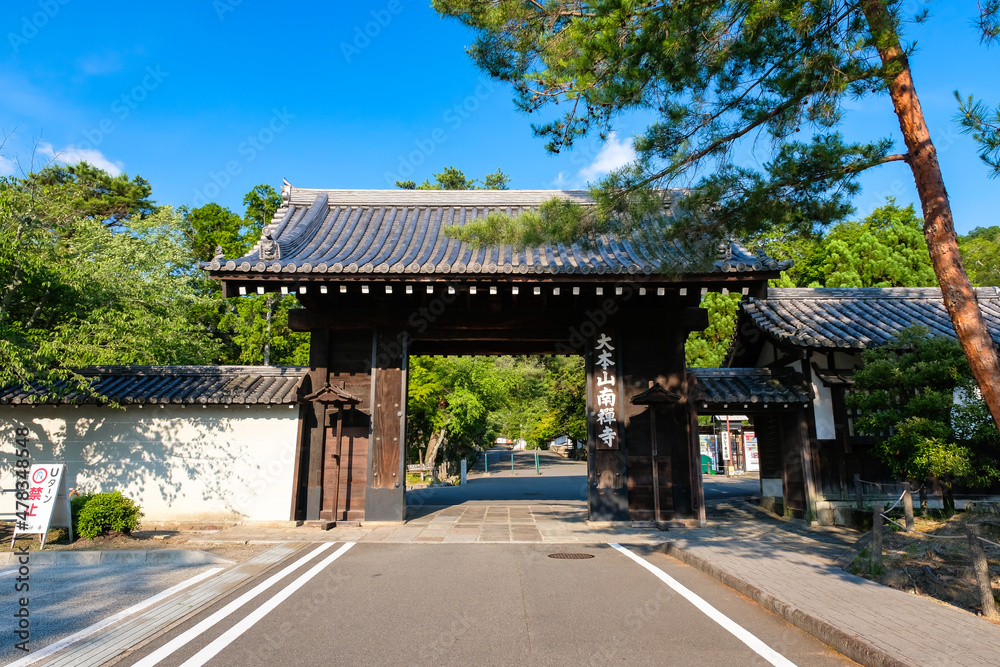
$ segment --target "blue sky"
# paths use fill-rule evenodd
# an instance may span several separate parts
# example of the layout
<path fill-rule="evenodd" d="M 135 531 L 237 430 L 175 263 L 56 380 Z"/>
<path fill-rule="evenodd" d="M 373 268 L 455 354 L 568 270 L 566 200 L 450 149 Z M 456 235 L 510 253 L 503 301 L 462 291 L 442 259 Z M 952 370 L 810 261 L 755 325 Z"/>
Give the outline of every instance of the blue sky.
<path fill-rule="evenodd" d="M 549 156 L 531 132 L 529 117 L 515 110 L 509 89 L 484 78 L 463 53 L 472 36 L 459 24 L 440 18 L 424 0 L 377 0 L 367 3 L 295 2 L 278 3 L 249 0 L 211 0 L 137 3 L 70 0 L 6 1 L 0 11 L 0 128 L 8 137 L 0 156 L 0 173 L 12 173 L 53 159 L 87 159 L 108 169 L 140 174 L 152 183 L 155 200 L 166 205 L 199 205 L 210 199 L 242 213 L 241 195 L 259 182 L 280 186 L 282 177 L 300 187 L 389 188 L 397 178 L 423 179 L 451 164 L 478 178 L 499 168 L 511 175 L 514 188 L 579 187 L 628 159 L 631 136 L 644 128 L 640 118 L 623 118 L 609 144 L 591 141 L 562 156 Z M 981 47 L 971 21 L 976 9 L 974 0 L 926 2 L 910 0 L 913 8 L 930 7 L 932 20 L 909 29 L 920 49 L 912 61 L 916 85 L 941 158 L 959 232 L 1000 222 L 1000 180 L 990 180 L 971 140 L 954 126 L 954 89 L 1000 103 L 1000 50 Z M 864 190 L 854 203 L 865 214 L 891 194 L 904 203 L 917 201 L 909 169 L 897 162 L 864 176 Z M 853 105 L 843 129 L 848 138 L 899 137 L 889 98 L 879 97 Z"/>

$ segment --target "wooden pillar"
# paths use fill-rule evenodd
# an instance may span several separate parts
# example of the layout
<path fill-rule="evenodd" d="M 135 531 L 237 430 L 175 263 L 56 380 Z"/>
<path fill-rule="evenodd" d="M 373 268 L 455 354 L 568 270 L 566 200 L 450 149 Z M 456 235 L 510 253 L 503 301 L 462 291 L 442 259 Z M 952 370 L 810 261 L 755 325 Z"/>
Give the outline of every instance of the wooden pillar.
<path fill-rule="evenodd" d="M 796 418 L 798 422 L 799 443 L 801 455 L 805 501 L 806 520 L 817 521 L 819 517 L 817 509 L 818 495 L 816 480 L 816 471 L 813 442 L 809 435 L 809 428 L 804 409 L 798 408 L 796 412 Z"/>
<path fill-rule="evenodd" d="M 686 372 L 683 352 L 687 331 L 682 328 L 667 326 L 663 323 L 635 323 L 624 329 L 621 338 L 625 401 L 625 426 L 623 440 L 627 449 L 629 512 L 632 521 L 665 521 L 695 518 L 695 459 L 692 453 L 692 442 L 690 408 L 686 396 Z M 658 400 L 650 394 L 651 387 L 670 395 L 669 400 L 661 396 Z M 661 517 L 655 517 L 654 503 L 658 495 Z M 641 405 L 648 400 L 656 402 L 645 406 Z"/>
<path fill-rule="evenodd" d="M 291 507 L 289 519 L 295 521 L 304 521 L 306 513 L 307 483 L 309 440 L 311 434 L 307 426 L 310 421 L 313 409 L 312 405 L 308 403 L 300 403 L 298 411 L 298 424 L 292 480 L 293 480 L 292 489 Z M 303 387 L 307 394 L 311 387 Z"/>
<path fill-rule="evenodd" d="M 372 430 L 369 445 L 369 475 L 365 501 L 365 520 L 370 521 L 404 521 L 406 512 L 405 483 L 405 425 L 407 384 L 406 379 L 406 367 L 408 351 L 408 338 L 403 330 L 379 330 L 374 333 L 372 343 Z"/>
<path fill-rule="evenodd" d="M 698 413 L 695 403 L 689 402 L 688 414 L 689 418 L 689 435 L 691 450 L 691 475 L 694 482 L 692 504 L 694 516 L 701 528 L 707 526 L 707 520 L 703 481 L 703 473 L 701 463 L 701 451 L 698 424 Z"/>
<path fill-rule="evenodd" d="M 306 481 L 306 498 L 305 521 L 317 521 L 321 519 L 322 494 L 324 478 L 325 413 L 326 407 L 320 402 L 311 402 L 311 409 L 306 416 L 309 436 L 308 459 Z M 309 379 L 313 391 L 325 385 L 328 381 L 329 347 L 330 333 L 328 329 L 312 330 L 310 345 L 310 364 Z"/>
<path fill-rule="evenodd" d="M 587 387 L 588 457 L 590 461 L 588 491 L 589 517 L 591 521 L 627 521 L 629 503 L 626 482 L 625 450 L 622 441 L 623 395 L 622 391 L 620 343 L 615 326 L 605 322 L 590 338 L 585 355 Z"/>

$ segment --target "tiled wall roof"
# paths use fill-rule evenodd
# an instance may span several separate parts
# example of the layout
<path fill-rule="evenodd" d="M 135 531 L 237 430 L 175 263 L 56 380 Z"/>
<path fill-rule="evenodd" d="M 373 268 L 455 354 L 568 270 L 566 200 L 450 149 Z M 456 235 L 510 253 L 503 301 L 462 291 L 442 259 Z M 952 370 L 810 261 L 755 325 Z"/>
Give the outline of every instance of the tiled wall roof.
<path fill-rule="evenodd" d="M 95 390 L 109 399 L 122 405 L 135 404 L 287 404 L 296 402 L 298 387 L 307 369 L 292 367 L 219 366 L 90 366 L 79 372 L 92 381 Z M 77 403 L 96 403 L 98 399 L 73 391 L 56 399 L 39 400 L 38 390 L 28 391 L 17 385 L 0 389 L 0 404 Z"/>
<path fill-rule="evenodd" d="M 800 347 L 817 348 L 862 348 L 884 344 L 894 338 L 901 330 L 914 325 L 926 326 L 933 335 L 956 336 L 939 288 L 793 288 L 775 289 L 771 288 L 766 299 L 750 299 L 740 304 L 743 310 L 761 330 L 773 339 Z M 1000 343 L 1000 292 L 994 287 L 977 288 L 978 301 L 994 341 Z"/>
<path fill-rule="evenodd" d="M 719 404 L 729 404 L 734 408 L 747 405 L 806 403 L 811 400 L 810 392 L 804 384 L 801 377 L 788 372 L 775 373 L 769 369 L 747 368 L 692 368 L 687 371 L 698 381 L 691 397 L 700 407 L 704 404 L 709 404 L 716 408 Z"/>

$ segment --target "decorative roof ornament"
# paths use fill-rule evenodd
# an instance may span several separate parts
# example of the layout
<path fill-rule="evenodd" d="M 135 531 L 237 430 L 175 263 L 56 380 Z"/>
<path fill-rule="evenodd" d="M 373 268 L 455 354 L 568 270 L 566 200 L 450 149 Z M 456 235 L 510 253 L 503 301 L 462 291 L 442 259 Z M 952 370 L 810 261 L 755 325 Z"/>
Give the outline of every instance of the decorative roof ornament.
<path fill-rule="evenodd" d="M 354 406 L 361 403 L 361 399 L 354 396 L 342 389 L 331 385 L 328 380 L 323 387 L 312 393 L 301 398 L 300 402 L 304 403 L 315 402 L 330 405 L 343 406 L 347 405 Z"/>
<path fill-rule="evenodd" d="M 266 261 L 273 261 L 280 260 L 280 248 L 277 243 L 273 238 L 273 227 L 269 225 L 264 228 L 259 244 L 260 258 Z"/>
<path fill-rule="evenodd" d="M 224 251 L 221 245 L 217 245 L 215 249 L 214 254 L 213 260 L 217 261 L 222 259 L 224 256 Z"/>
<path fill-rule="evenodd" d="M 739 241 L 732 235 L 728 235 L 725 239 L 721 240 L 718 246 L 718 259 L 723 260 L 733 260 L 733 245 Z"/>
<path fill-rule="evenodd" d="M 674 392 L 668 390 L 661 386 L 658 382 L 654 382 L 650 388 L 632 397 L 629 401 L 635 405 L 644 405 L 668 403 L 675 403 L 680 401 L 682 396 Z"/>

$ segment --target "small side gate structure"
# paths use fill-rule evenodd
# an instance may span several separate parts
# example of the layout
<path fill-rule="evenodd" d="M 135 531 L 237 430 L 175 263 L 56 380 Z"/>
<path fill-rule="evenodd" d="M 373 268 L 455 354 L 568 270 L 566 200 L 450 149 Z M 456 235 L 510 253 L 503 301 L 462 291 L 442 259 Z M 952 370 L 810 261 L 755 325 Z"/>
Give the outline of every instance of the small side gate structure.
<path fill-rule="evenodd" d="M 602 239 L 588 248 L 561 245 L 520 251 L 507 247 L 475 247 L 449 237 L 447 228 L 485 217 L 491 211 L 518 214 L 556 196 L 587 205 L 592 202 L 584 191 L 499 191 L 319 190 L 294 188 L 285 183 L 282 205 L 257 245 L 245 258 L 216 258 L 204 267 L 222 283 L 225 296 L 269 292 L 296 293 L 303 308 L 290 314 L 291 327 L 311 334 L 310 372 L 301 389 L 306 402 L 296 463 L 292 519 L 332 522 L 343 520 L 398 521 L 405 519 L 405 436 L 408 356 L 415 355 L 556 354 L 585 356 L 587 375 L 589 514 L 590 521 L 704 520 L 696 410 L 689 398 L 683 348 L 689 332 L 707 327 L 707 312 L 697 306 L 705 290 L 765 296 L 767 282 L 788 265 L 752 255 L 734 242 L 706 261 L 687 256 L 681 248 L 654 238 Z"/>

